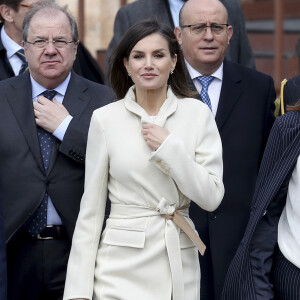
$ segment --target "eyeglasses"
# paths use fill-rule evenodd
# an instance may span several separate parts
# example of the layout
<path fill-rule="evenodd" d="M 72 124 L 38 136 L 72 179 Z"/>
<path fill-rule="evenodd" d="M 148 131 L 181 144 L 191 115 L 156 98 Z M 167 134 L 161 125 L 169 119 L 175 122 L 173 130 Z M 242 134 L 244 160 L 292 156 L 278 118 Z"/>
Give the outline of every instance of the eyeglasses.
<path fill-rule="evenodd" d="M 190 33 L 194 35 L 204 35 L 206 32 L 208 27 L 209 28 L 210 28 L 213 35 L 223 35 L 228 27 L 230 25 L 228 24 L 222 24 L 214 23 L 210 25 L 206 25 L 205 23 L 198 23 L 200 24 L 186 25 L 182 25 L 179 27 L 184 28 L 189 27 L 190 29 Z"/>
<path fill-rule="evenodd" d="M 33 42 L 27 41 L 25 42 L 31 44 L 38 48 L 46 48 L 49 43 L 52 43 L 55 48 L 65 48 L 68 44 L 75 43 L 75 44 L 78 43 L 73 41 L 57 40 L 53 40 L 51 41 L 43 39 L 40 39 Z"/>
<path fill-rule="evenodd" d="M 30 9 L 34 8 L 32 7 L 34 6 L 30 4 L 26 5 L 28 4 L 19 3 L 18 6 Z"/>

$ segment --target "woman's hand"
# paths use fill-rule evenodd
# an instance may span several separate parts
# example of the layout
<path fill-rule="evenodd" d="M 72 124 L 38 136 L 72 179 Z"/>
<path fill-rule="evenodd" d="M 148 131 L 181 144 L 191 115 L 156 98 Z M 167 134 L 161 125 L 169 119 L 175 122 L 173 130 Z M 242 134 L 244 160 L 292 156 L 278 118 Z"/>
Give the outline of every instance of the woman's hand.
<path fill-rule="evenodd" d="M 169 131 L 165 128 L 154 124 L 145 123 L 144 125 L 143 123 L 142 133 L 149 147 L 154 150 L 157 150 L 167 137 L 169 135 Z"/>

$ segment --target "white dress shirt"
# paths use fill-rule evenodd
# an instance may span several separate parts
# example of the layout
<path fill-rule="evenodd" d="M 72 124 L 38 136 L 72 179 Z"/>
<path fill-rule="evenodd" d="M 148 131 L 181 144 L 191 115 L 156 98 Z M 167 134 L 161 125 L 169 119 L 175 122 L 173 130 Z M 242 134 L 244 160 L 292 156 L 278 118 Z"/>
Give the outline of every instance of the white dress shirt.
<path fill-rule="evenodd" d="M 47 220 L 47 224 L 50 225 L 61 225 L 62 223 L 61 219 L 58 214 L 52 202 L 50 197 L 48 197 Z M 68 126 L 72 119 L 72 116 L 68 115 L 59 126 L 53 133 L 53 135 L 57 138 L 62 141 L 65 133 L 68 127 Z M 65 81 L 55 88 L 56 93 L 55 98 L 58 102 L 63 103 L 63 99 L 64 97 L 70 80 L 71 74 L 69 74 Z M 37 82 L 34 80 L 32 76 L 30 76 L 31 80 L 32 88 L 32 100 L 36 102 L 39 95 L 40 96 L 46 89 Z"/>
<path fill-rule="evenodd" d="M 16 76 L 17 74 L 18 76 L 21 67 L 23 63 L 22 61 L 15 53 L 21 49 L 23 49 L 22 47 L 9 37 L 5 31 L 4 26 L 3 26 L 1 30 L 1 40 L 3 44 L 3 45 L 7 52 L 6 54 L 9 62 Z"/>
<path fill-rule="evenodd" d="M 287 196 L 286 205 L 281 215 L 278 226 L 278 241 L 279 247 L 285 258 L 299 268 L 300 268 L 300 200 L 300 160 L 298 156 L 297 164 L 293 172 L 289 183 Z"/>
<path fill-rule="evenodd" d="M 221 91 L 223 75 L 223 62 L 220 67 L 212 74 L 210 75 L 214 77 L 214 78 L 208 88 L 208 93 L 212 107 L 212 112 L 215 118 L 217 111 L 218 105 Z M 204 76 L 201 73 L 196 70 L 185 60 L 186 65 L 190 76 L 199 94 L 201 93 L 202 86 L 200 82 L 197 78 L 200 76 Z"/>

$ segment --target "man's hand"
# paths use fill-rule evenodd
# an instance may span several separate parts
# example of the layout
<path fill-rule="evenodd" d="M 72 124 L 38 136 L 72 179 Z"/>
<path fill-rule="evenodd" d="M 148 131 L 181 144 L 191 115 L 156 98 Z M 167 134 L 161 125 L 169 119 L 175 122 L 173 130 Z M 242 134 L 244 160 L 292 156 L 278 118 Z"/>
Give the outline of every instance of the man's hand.
<path fill-rule="evenodd" d="M 53 133 L 62 122 L 69 114 L 65 107 L 54 98 L 53 99 L 52 101 L 42 96 L 39 96 L 36 103 L 35 101 L 33 104 L 35 117 L 36 119 L 36 124 L 41 127 L 47 131 L 51 133 Z"/>
<path fill-rule="evenodd" d="M 157 150 L 167 137 L 169 135 L 169 131 L 165 128 L 154 124 L 144 123 L 146 124 L 143 124 L 142 134 L 144 135 L 144 139 L 145 139 L 149 147 L 153 149 L 153 150 Z"/>

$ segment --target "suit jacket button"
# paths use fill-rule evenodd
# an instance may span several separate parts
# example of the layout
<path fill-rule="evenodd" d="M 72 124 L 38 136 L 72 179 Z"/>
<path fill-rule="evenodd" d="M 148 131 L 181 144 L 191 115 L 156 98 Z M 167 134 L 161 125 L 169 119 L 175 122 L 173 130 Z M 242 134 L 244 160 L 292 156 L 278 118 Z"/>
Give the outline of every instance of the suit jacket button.
<path fill-rule="evenodd" d="M 215 213 L 211 213 L 210 216 L 211 219 L 214 220 L 217 218 L 217 217 Z"/>

